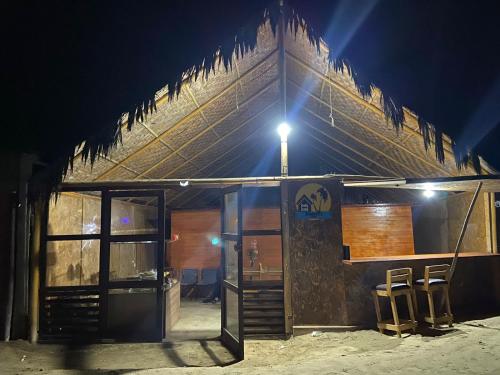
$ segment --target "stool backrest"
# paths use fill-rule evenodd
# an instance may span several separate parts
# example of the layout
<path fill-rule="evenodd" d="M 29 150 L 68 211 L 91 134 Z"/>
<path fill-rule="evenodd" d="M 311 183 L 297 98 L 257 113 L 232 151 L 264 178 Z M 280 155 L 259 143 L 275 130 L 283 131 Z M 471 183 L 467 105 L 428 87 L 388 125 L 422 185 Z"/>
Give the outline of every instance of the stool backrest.
<path fill-rule="evenodd" d="M 424 272 L 424 281 L 425 285 L 428 285 L 429 281 L 429 279 L 433 278 L 438 279 L 443 279 L 449 282 L 450 272 L 450 265 L 446 264 L 441 264 L 443 265 L 436 265 L 426 266 Z"/>
<path fill-rule="evenodd" d="M 411 287 L 412 285 L 412 268 L 401 268 L 399 269 L 387 270 L 386 275 L 386 283 L 388 292 L 392 290 L 392 283 L 404 283 Z"/>

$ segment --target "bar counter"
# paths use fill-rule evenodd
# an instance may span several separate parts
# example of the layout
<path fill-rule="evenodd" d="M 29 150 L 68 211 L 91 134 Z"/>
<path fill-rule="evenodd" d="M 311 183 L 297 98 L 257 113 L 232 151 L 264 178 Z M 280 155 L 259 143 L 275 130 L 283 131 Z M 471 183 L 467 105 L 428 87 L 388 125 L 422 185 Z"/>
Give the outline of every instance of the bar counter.
<path fill-rule="evenodd" d="M 453 253 L 442 253 L 440 254 L 428 254 L 393 256 L 369 258 L 357 258 L 343 261 L 343 268 L 345 287 L 346 311 L 347 323 L 351 325 L 374 326 L 376 319 L 371 293 L 373 286 L 386 282 L 386 270 L 408 267 L 412 267 L 414 279 L 423 278 L 425 265 L 451 264 L 453 257 Z M 470 252 L 466 253 L 460 253 L 455 272 L 450 285 L 450 293 L 451 305 L 453 313 L 458 319 L 465 314 L 473 314 L 479 312 L 485 312 L 500 313 L 500 254 L 495 254 L 483 252 Z M 420 309 L 426 312 L 427 306 L 425 301 L 421 301 Z M 382 306 L 386 313 L 390 315 L 387 306 Z"/>
<path fill-rule="evenodd" d="M 432 254 L 421 254 L 407 255 L 389 256 L 367 257 L 358 257 L 343 261 L 344 264 L 351 265 L 357 263 L 384 262 L 402 261 L 413 260 L 447 259 L 451 259 L 454 257 L 454 253 L 438 253 Z M 496 254 L 484 252 L 466 252 L 464 253 L 459 253 L 459 258 L 480 257 L 496 257 L 500 256 L 500 254 Z"/>

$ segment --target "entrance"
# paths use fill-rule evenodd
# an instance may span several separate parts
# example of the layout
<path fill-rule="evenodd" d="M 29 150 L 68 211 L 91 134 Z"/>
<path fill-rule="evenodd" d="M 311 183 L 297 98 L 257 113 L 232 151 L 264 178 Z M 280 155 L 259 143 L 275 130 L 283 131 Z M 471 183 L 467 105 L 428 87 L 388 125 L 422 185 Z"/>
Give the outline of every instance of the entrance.
<path fill-rule="evenodd" d="M 166 296 L 171 287 L 165 260 L 165 225 L 166 217 L 165 190 L 140 190 L 126 189 L 114 190 L 98 185 L 81 188 L 66 187 L 62 193 L 48 204 L 41 245 L 40 340 L 47 341 L 73 339 L 131 341 L 160 341 L 164 338 L 168 309 L 165 305 Z M 220 235 L 222 252 L 221 321 L 221 342 L 239 359 L 243 358 L 242 276 L 241 237 L 241 187 L 235 187 L 230 190 L 212 189 L 223 193 L 223 204 Z"/>

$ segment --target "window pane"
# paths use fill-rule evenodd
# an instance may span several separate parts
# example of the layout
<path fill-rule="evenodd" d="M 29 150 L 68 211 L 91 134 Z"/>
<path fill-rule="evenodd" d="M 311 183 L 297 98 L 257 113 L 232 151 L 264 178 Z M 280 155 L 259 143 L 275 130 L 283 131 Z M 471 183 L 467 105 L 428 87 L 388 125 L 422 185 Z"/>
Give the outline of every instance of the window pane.
<path fill-rule="evenodd" d="M 226 275 L 225 280 L 236 286 L 238 285 L 238 254 L 234 248 L 236 241 L 226 240 L 224 242 L 225 266 Z"/>
<path fill-rule="evenodd" d="M 224 233 L 238 234 L 238 192 L 234 192 L 230 193 L 224 195 Z"/>
<path fill-rule="evenodd" d="M 243 268 L 244 280 L 282 280 L 282 258 L 281 235 L 267 235 L 265 236 L 247 236 L 243 237 Z"/>
<path fill-rule="evenodd" d="M 47 242 L 46 277 L 46 286 L 50 287 L 61 286 L 70 286 L 97 285 L 99 282 L 99 264 L 100 244 L 100 240 L 73 240 L 71 241 L 51 241 Z"/>
<path fill-rule="evenodd" d="M 225 288 L 226 306 L 226 329 L 237 339 L 239 339 L 239 332 L 238 299 L 238 294 L 233 291 L 229 289 Z"/>
<path fill-rule="evenodd" d="M 111 205 L 111 235 L 145 234 L 158 232 L 158 197 L 120 197 L 118 198 L 112 198 Z"/>
<path fill-rule="evenodd" d="M 157 280 L 157 243 L 137 242 L 139 243 L 115 243 L 110 243 L 110 272 L 109 279 L 112 281 L 137 280 Z"/>
<path fill-rule="evenodd" d="M 100 192 L 63 192 L 58 197 L 54 196 L 50 201 L 49 207 L 48 234 L 53 235 L 95 234 L 100 233 L 101 219 L 101 197 Z"/>

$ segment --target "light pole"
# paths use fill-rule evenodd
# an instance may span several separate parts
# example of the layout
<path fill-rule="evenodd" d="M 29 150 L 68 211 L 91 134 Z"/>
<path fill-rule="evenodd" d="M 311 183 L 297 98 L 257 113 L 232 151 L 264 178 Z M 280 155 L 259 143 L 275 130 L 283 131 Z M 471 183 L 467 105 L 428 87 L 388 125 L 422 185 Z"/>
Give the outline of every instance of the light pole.
<path fill-rule="evenodd" d="M 280 135 L 281 139 L 281 176 L 288 176 L 288 157 L 287 142 L 287 138 L 291 130 L 289 126 L 286 122 L 282 122 L 278 127 L 278 134 Z"/>

